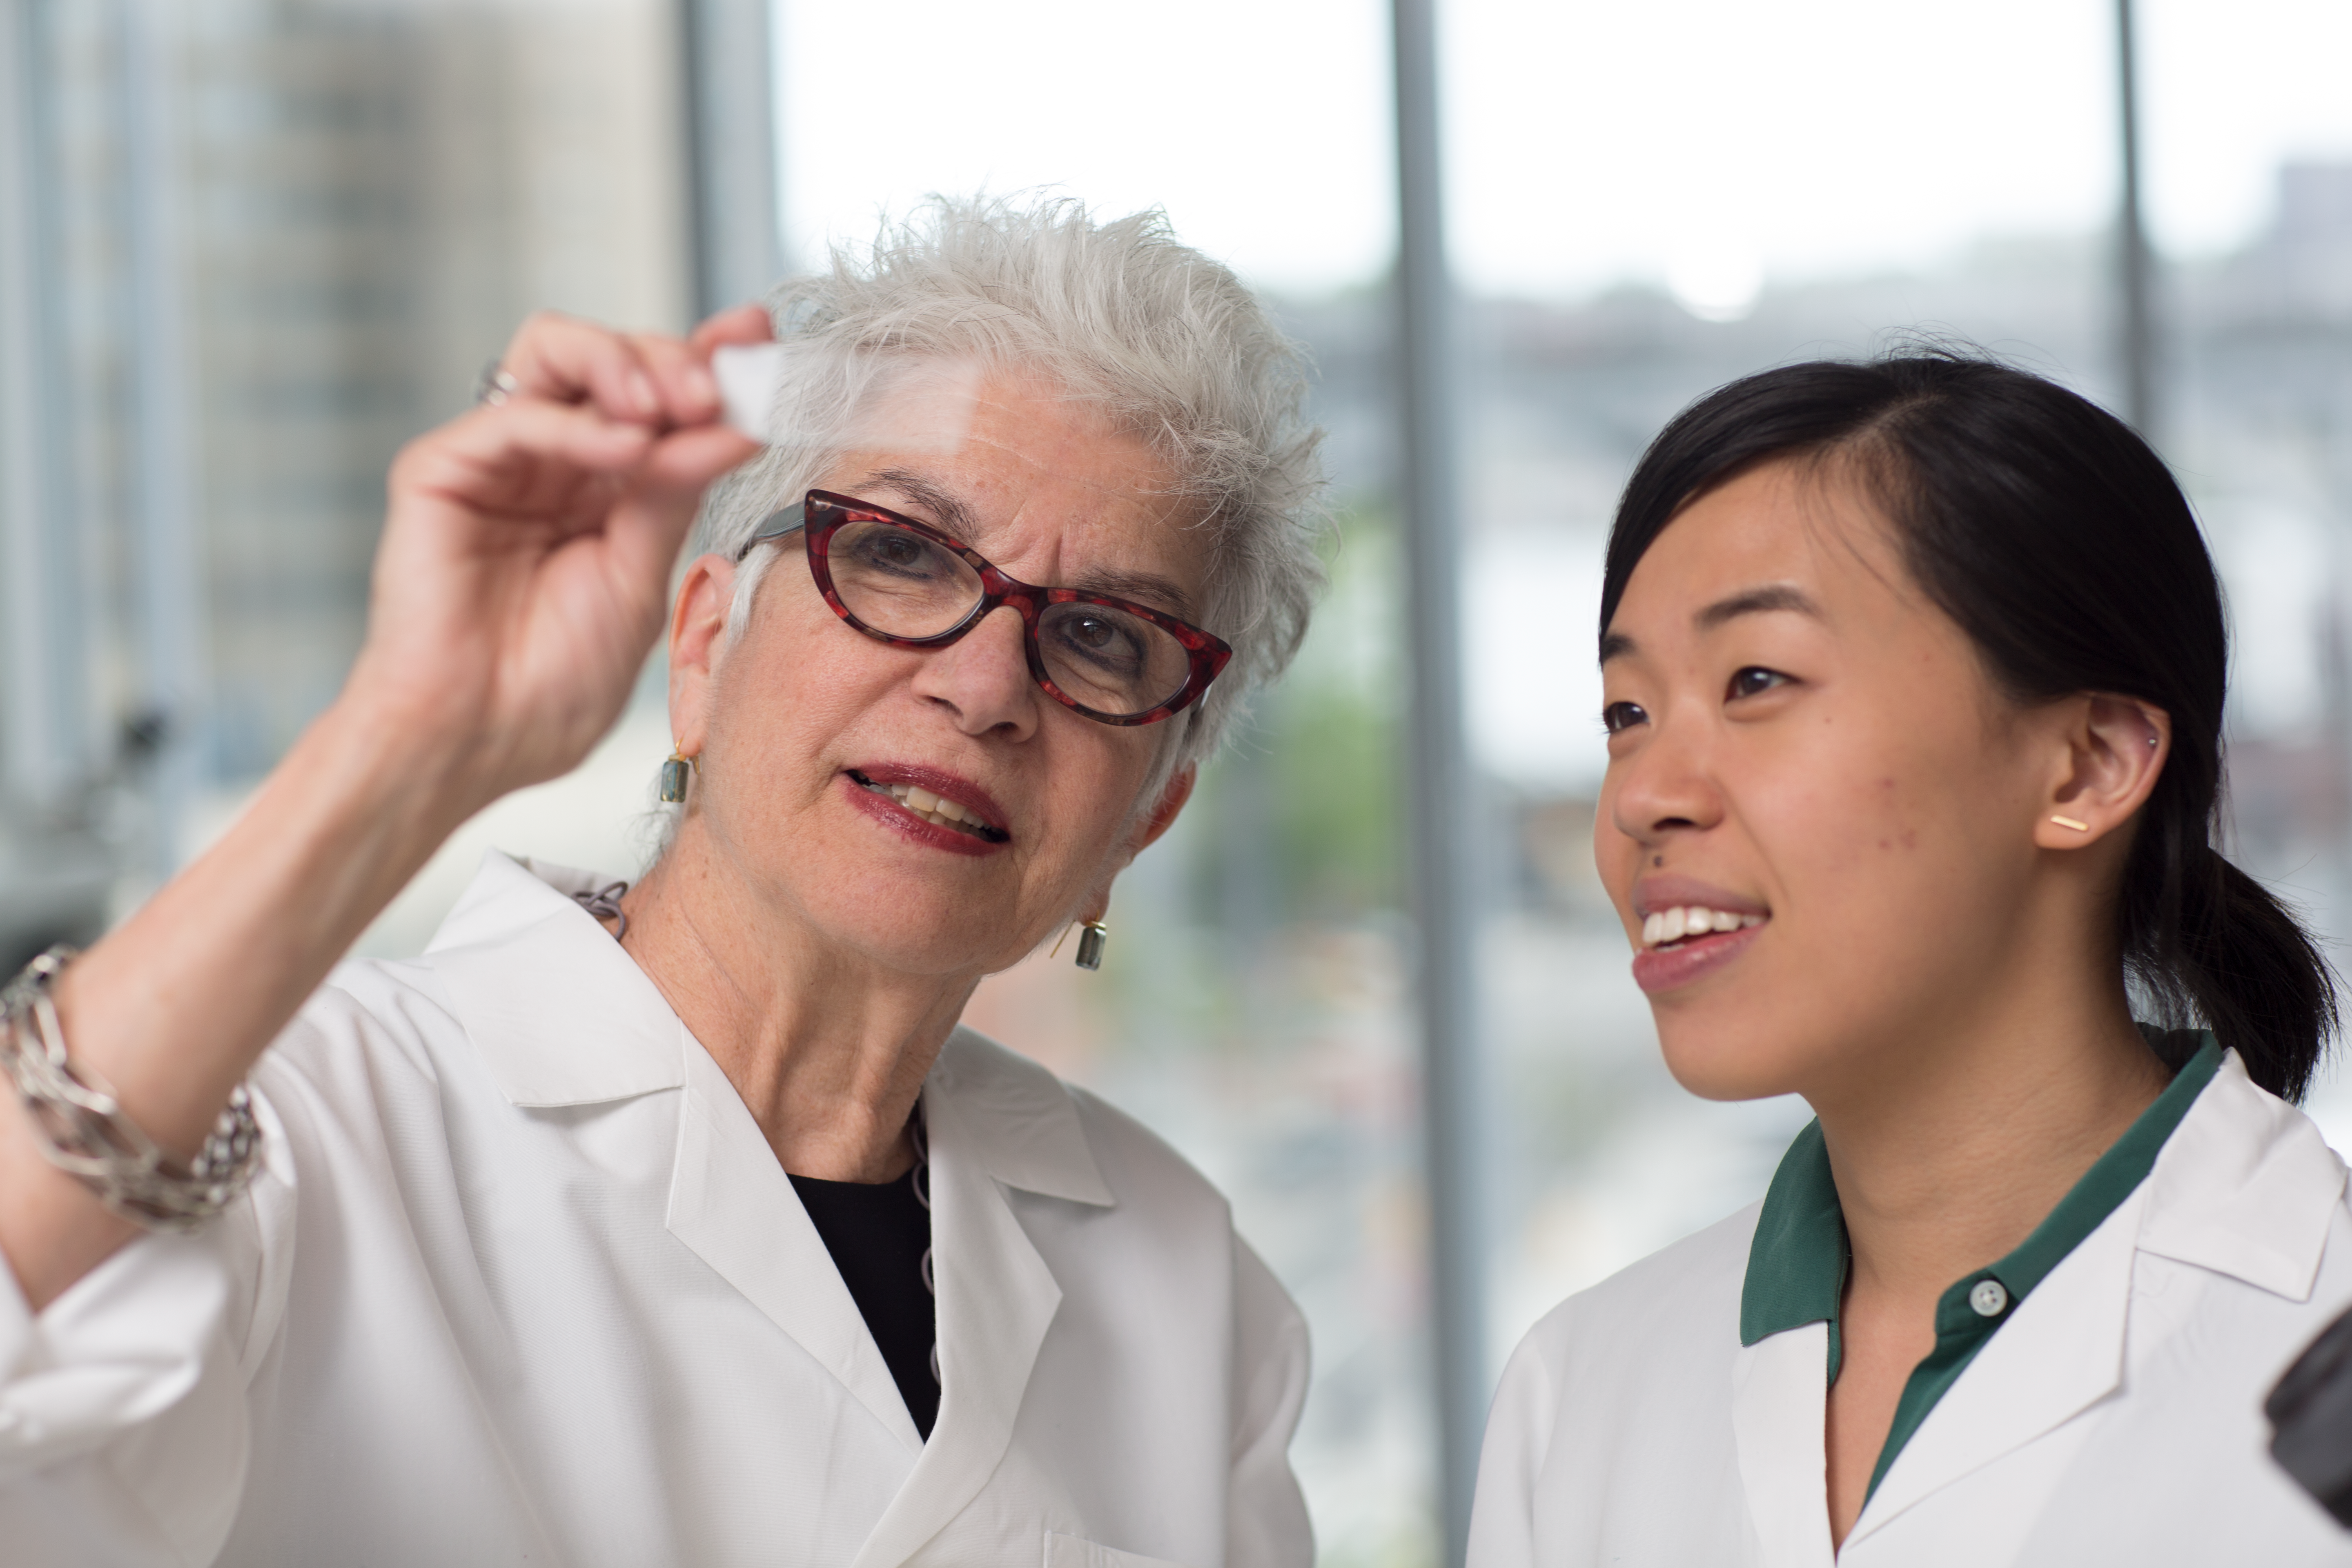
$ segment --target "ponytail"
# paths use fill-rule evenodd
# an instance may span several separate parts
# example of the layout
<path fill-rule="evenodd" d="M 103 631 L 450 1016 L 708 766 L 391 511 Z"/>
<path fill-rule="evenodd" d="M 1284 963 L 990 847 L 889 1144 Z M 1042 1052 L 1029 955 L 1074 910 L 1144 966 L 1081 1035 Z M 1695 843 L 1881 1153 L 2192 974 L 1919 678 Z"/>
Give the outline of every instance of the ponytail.
<path fill-rule="evenodd" d="M 1929 349 L 1859 363 L 1819 362 L 1784 366 L 1725 385 L 1685 410 L 1653 442 L 1628 484 L 1608 546 L 1600 622 L 1605 635 L 1636 563 L 1687 501 L 1759 461 L 1809 454 L 1849 460 L 1895 527 L 1914 579 L 1969 637 L 1997 683 L 2021 704 L 2092 692 L 2135 698 L 2162 710 L 2170 721 L 2172 748 L 2139 821 L 2117 900 L 2117 940 L 2125 968 L 2163 1026 L 2206 1026 L 2240 1055 L 2252 1081 L 2289 1100 L 2301 1099 L 2338 1023 L 2335 975 L 2318 945 L 2286 906 L 2210 847 L 2221 792 L 2227 642 L 2219 582 L 2189 502 L 2159 458 L 2121 421 L 2055 384 L 1984 358 Z M 2184 1058 L 2195 1037 L 2172 1035 L 2154 1048 Z"/>
<path fill-rule="evenodd" d="M 2206 843 L 2201 832 L 2193 842 L 2159 849 L 2146 830 L 2126 873 L 2121 909 L 2126 964 L 2160 1023 L 2178 1027 L 2200 1022 L 2240 1056 L 2253 1082 L 2292 1102 L 2302 1100 L 2338 1020 L 2334 972 L 2316 942 L 2281 900 Z M 2176 1034 L 2170 1039 L 2193 1050 L 2196 1037 Z"/>

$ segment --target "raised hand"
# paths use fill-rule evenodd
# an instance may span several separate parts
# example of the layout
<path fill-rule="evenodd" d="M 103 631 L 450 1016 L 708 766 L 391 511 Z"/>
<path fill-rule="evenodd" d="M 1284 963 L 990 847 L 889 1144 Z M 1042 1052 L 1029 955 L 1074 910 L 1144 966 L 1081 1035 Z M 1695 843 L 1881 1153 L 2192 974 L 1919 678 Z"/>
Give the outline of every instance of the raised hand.
<path fill-rule="evenodd" d="M 663 621 L 670 569 L 705 487 L 757 448 L 723 424 L 707 359 L 713 345 L 766 339 L 765 312 L 750 307 L 712 319 L 689 341 L 619 333 L 560 315 L 535 316 L 519 333 L 501 362 L 515 385 L 503 404 L 483 406 L 412 442 L 392 468 L 388 518 L 377 562 L 369 636 L 345 699 L 431 752 L 455 746 L 465 761 L 447 783 L 469 809 L 509 789 L 561 773 L 578 761 L 614 721 Z"/>
<path fill-rule="evenodd" d="M 768 337 L 765 312 L 750 307 L 712 318 L 689 341 L 622 334 L 557 316 L 534 317 L 505 357 L 515 387 L 503 404 L 478 408 L 415 441 L 394 463 L 365 646 L 341 696 L 300 739 L 230 832 L 122 926 L 67 968 L 56 992 L 71 1059 L 113 1087 L 123 1110 L 157 1142 L 184 1158 L 198 1144 L 236 1084 L 357 936 L 458 824 L 501 792 L 566 771 L 616 717 L 663 618 L 671 566 L 706 486 L 756 448 L 723 425 L 707 363 L 712 346 Z M 14 1095 L 0 1086 L 0 1254 L 37 1309 L 136 1233 L 44 1159 Z"/>

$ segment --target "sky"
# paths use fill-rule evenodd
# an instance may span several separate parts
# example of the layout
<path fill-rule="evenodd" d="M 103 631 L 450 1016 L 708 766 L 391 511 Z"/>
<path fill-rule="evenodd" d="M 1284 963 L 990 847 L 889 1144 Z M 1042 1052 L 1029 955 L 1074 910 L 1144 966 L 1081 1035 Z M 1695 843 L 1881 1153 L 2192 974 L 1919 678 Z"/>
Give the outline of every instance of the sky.
<path fill-rule="evenodd" d="M 1457 272 L 1472 290 L 1569 300 L 1629 279 L 1666 284 L 1695 303 L 1737 300 L 1764 283 L 1926 265 L 1981 237 L 2088 232 L 2110 221 L 2116 197 L 2115 75 L 2111 0 L 1793 0 L 1768 6 L 1747 0 L 1453 0 L 1441 7 L 1450 244 Z M 1181 234 L 1264 287 L 1313 294 L 1376 278 L 1393 247 L 1387 6 L 1379 0 L 1194 0 L 1181 8 L 1060 0 L 851 5 L 777 0 L 787 243 L 803 264 L 828 239 L 858 238 L 929 191 L 1058 189 L 1111 211 L 1164 205 Z M 2285 156 L 2352 156 L 2352 95 L 2339 85 L 2352 52 L 2352 5 L 2336 0 L 2141 0 L 2148 206 L 2158 244 L 2176 255 L 2208 255 L 2240 245 L 2267 219 L 2275 166 Z"/>

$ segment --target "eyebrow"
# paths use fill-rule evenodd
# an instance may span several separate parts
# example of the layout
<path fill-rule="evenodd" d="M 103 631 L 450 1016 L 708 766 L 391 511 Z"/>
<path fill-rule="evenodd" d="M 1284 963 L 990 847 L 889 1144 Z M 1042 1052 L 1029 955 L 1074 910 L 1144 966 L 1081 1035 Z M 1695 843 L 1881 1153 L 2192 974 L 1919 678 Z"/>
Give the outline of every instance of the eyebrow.
<path fill-rule="evenodd" d="M 1798 587 L 1786 584 L 1771 584 L 1743 590 L 1701 608 L 1693 617 L 1694 626 L 1704 634 L 1744 616 L 1770 613 L 1795 613 L 1819 619 L 1823 616 L 1818 605 Z M 1603 635 L 1599 645 L 1600 662 L 1604 666 L 1614 659 L 1633 654 L 1637 647 L 1632 637 L 1612 630 Z"/>
<path fill-rule="evenodd" d="M 1744 590 L 1705 607 L 1694 616 L 1694 625 L 1701 632 L 1713 630 L 1732 620 L 1754 614 L 1790 612 L 1822 619 L 1821 608 L 1804 593 L 1792 585 L 1776 584 Z"/>
<path fill-rule="evenodd" d="M 933 522 L 960 541 L 970 542 L 980 530 L 977 516 L 958 496 L 909 469 L 892 468 L 875 470 L 868 478 L 867 483 L 887 487 L 898 492 L 907 503 L 930 511 Z"/>
<path fill-rule="evenodd" d="M 895 468 L 875 470 L 866 482 L 891 489 L 911 505 L 929 511 L 935 523 L 960 541 L 971 544 L 982 531 L 978 517 L 961 499 L 913 470 Z M 1149 603 L 1189 622 L 1198 616 L 1189 595 L 1170 578 L 1155 574 L 1099 567 L 1083 573 L 1070 586 L 1087 592 Z"/>

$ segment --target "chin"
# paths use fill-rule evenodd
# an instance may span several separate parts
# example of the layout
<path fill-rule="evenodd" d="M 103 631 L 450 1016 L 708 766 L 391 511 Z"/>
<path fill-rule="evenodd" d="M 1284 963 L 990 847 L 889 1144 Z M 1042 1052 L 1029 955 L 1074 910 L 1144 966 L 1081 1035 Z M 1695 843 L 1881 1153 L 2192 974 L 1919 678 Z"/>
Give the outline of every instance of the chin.
<path fill-rule="evenodd" d="M 908 974 L 948 975 L 978 968 L 990 973 L 1010 965 L 1026 952 L 1026 947 L 1008 954 L 1003 951 L 1012 912 L 940 900 L 935 889 L 909 888 L 898 897 L 883 895 L 853 910 L 837 910 L 819 922 L 835 942 L 887 969 Z"/>
<path fill-rule="evenodd" d="M 1733 1025 L 1716 1008 L 1685 1013 L 1662 1007 L 1654 1009 L 1664 1063 L 1681 1088 L 1700 1098 L 1717 1101 L 1743 1101 L 1771 1098 L 1796 1090 L 1801 1049 L 1788 1039 L 1786 1031 L 1758 1027 L 1752 1019 Z"/>

